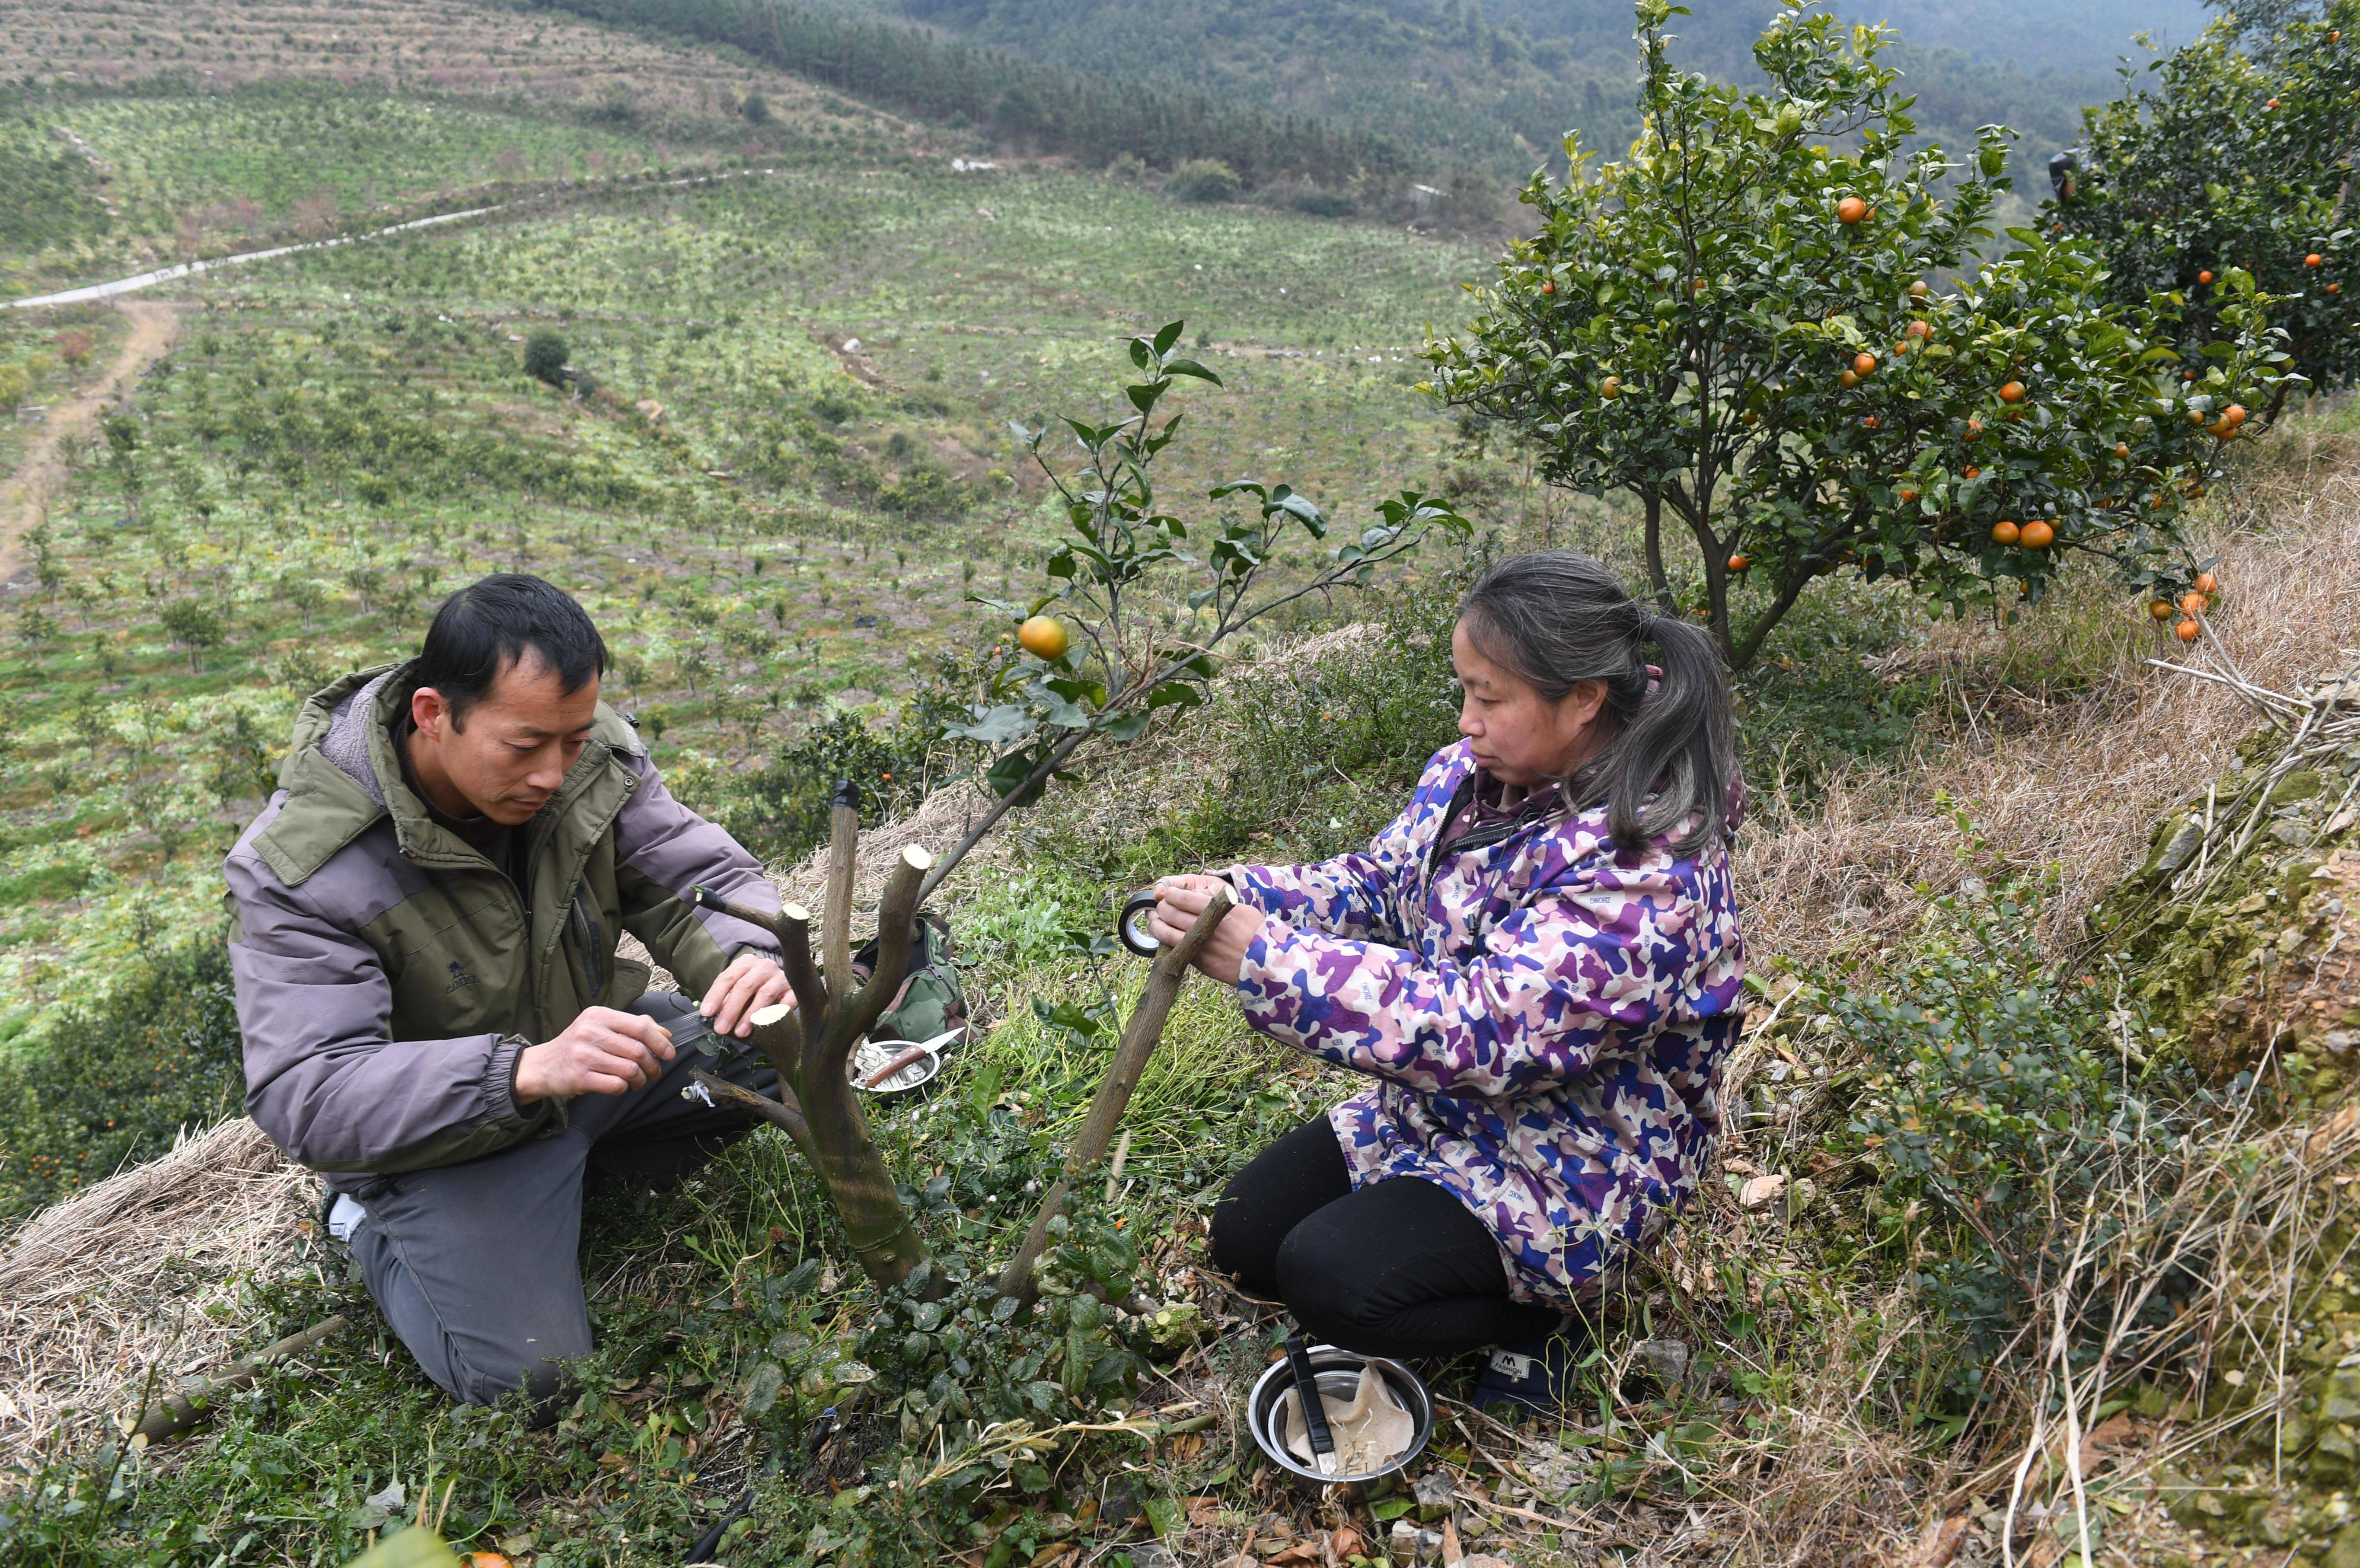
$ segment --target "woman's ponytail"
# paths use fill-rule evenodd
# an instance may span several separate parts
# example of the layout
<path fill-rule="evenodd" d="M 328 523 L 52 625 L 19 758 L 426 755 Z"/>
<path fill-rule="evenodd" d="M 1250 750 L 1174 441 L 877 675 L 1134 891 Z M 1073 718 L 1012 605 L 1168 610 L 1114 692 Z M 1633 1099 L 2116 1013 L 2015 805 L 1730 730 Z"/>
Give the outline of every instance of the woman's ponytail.
<path fill-rule="evenodd" d="M 1600 713 L 1615 734 L 1563 783 L 1571 810 L 1606 803 L 1611 835 L 1620 846 L 1634 850 L 1666 833 L 1675 853 L 1688 855 L 1728 836 L 1738 777 L 1728 682 L 1717 646 L 1705 631 L 1674 618 L 1656 615 L 1633 599 L 1607 568 L 1591 558 L 1561 550 L 1513 557 L 1495 564 L 1469 592 L 1459 609 L 1471 640 L 1554 702 L 1585 681 L 1603 681 L 1607 699 Z M 1653 679 L 1644 649 L 1655 648 L 1661 679 Z"/>

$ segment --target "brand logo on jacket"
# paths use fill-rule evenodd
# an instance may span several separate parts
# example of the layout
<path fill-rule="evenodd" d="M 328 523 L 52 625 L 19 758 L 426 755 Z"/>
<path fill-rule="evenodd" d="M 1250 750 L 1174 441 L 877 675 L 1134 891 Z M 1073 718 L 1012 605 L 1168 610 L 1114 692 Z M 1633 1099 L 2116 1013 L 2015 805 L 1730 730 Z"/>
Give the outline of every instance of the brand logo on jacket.
<path fill-rule="evenodd" d="M 468 972 L 461 962 L 453 959 L 446 967 L 452 978 L 443 994 L 448 995 L 463 988 L 475 985 L 479 983 L 477 978 Z"/>

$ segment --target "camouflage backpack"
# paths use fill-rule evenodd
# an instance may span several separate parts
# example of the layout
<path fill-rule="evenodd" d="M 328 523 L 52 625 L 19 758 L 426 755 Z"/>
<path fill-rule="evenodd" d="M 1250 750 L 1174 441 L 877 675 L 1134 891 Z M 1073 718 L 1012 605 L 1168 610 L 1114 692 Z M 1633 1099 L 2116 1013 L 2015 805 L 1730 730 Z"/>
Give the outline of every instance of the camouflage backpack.
<path fill-rule="evenodd" d="M 962 985 L 953 960 L 955 949 L 946 920 L 930 911 L 915 918 L 909 972 L 899 991 L 869 1035 L 873 1041 L 931 1041 L 968 1021 Z M 873 939 L 853 957 L 852 970 L 864 983 L 873 972 L 880 944 Z"/>

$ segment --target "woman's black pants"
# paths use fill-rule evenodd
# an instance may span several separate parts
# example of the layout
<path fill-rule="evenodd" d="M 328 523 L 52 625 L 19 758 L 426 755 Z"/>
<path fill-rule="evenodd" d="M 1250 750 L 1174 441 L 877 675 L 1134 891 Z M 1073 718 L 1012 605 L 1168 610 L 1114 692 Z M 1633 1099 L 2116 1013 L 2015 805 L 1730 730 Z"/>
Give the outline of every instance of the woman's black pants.
<path fill-rule="evenodd" d="M 1353 1192 L 1338 1140 L 1324 1115 L 1272 1143 L 1229 1181 L 1212 1214 L 1212 1260 L 1258 1296 L 1279 1298 L 1313 1337 L 1360 1354 L 1401 1357 L 1452 1356 L 1493 1345 L 1537 1339 L 1557 1330 L 1564 1317 L 1557 1310 L 1511 1301 L 1501 1247 L 1490 1230 L 1443 1186 L 1414 1177 L 1389 1178 Z"/>

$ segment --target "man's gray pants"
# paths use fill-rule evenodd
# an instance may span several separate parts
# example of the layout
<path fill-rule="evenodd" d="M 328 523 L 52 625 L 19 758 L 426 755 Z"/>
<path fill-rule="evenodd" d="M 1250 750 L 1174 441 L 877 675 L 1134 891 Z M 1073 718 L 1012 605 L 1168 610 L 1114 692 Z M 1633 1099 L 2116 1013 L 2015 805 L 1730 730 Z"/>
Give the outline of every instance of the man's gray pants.
<path fill-rule="evenodd" d="M 681 1095 L 694 1068 L 714 1061 L 693 1048 L 705 1026 L 692 1002 L 675 993 L 650 992 L 628 1010 L 653 1018 L 671 1031 L 677 1054 L 653 1083 L 619 1095 L 586 1094 L 570 1101 L 566 1129 L 464 1163 L 375 1178 L 353 1194 L 367 1212 L 350 1237 L 351 1250 L 372 1297 L 429 1377 L 463 1403 L 487 1405 L 523 1387 L 547 1419 L 564 1382 L 564 1365 L 593 1348 L 578 1255 L 585 1171 L 592 1168 L 661 1189 L 705 1162 L 754 1125 L 748 1113 L 718 1110 Z M 723 1075 L 775 1094 L 776 1076 L 756 1054 Z"/>

